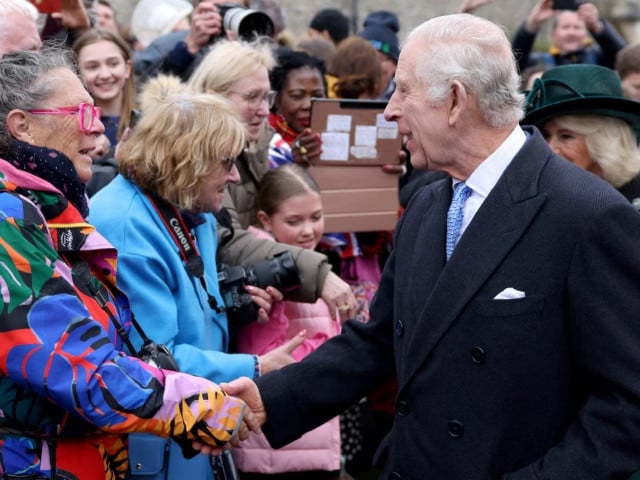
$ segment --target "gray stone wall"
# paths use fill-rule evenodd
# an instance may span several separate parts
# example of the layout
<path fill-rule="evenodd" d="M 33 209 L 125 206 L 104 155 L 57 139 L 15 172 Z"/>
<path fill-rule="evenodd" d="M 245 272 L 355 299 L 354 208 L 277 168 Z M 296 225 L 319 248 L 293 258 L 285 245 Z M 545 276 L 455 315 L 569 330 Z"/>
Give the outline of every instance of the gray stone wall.
<path fill-rule="evenodd" d="M 352 19 L 354 33 L 361 28 L 362 22 L 368 13 L 382 9 L 390 10 L 398 14 L 402 28 L 400 34 L 401 39 L 414 27 L 431 17 L 456 12 L 460 0 L 303 0 L 280 0 L 280 5 L 286 10 L 289 29 L 296 35 L 303 35 L 313 14 L 321 8 L 332 7 L 338 8 Z M 593 0 L 603 14 L 614 23 L 630 42 L 640 40 L 640 0 Z M 479 8 L 475 13 L 504 26 L 509 35 L 525 17 L 537 0 L 494 0 L 493 3 Z M 120 21 L 125 23 L 136 3 L 136 0 L 110 0 L 118 12 Z"/>

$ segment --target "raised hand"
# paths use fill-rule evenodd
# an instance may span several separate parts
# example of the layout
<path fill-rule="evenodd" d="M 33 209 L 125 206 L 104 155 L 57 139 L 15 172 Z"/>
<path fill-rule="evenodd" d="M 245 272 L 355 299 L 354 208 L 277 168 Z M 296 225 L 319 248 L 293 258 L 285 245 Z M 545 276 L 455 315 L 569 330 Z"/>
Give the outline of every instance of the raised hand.
<path fill-rule="evenodd" d="M 544 22 L 553 17 L 555 13 L 553 9 L 553 0 L 539 0 L 534 6 L 526 20 L 525 27 L 528 32 L 536 34 Z"/>
<path fill-rule="evenodd" d="M 292 154 L 296 163 L 305 166 L 315 163 L 319 161 L 322 153 L 322 143 L 320 135 L 311 131 L 309 128 L 305 128 L 298 136 L 292 145 Z"/>
<path fill-rule="evenodd" d="M 52 17 L 59 21 L 62 26 L 70 30 L 85 30 L 91 27 L 89 16 L 85 8 L 82 0 L 62 0 L 62 6 L 61 11 L 52 15 Z"/>
<path fill-rule="evenodd" d="M 196 6 L 192 14 L 190 29 L 185 39 L 185 43 L 189 52 L 193 55 L 197 54 L 201 49 L 210 43 L 212 37 L 220 36 L 222 32 L 222 19 L 216 8 L 214 3 L 210 1 L 203 1 Z"/>
<path fill-rule="evenodd" d="M 493 2 L 495 0 L 462 0 L 461 4 L 460 4 L 458 9 L 458 13 L 469 13 L 479 7 Z"/>
<path fill-rule="evenodd" d="M 295 362 L 296 360 L 291 354 L 297 347 L 303 343 L 306 337 L 306 330 L 303 330 L 290 340 L 282 345 L 259 357 L 260 370 L 261 374 L 265 374 L 271 371 L 276 370 L 284 366 Z"/>

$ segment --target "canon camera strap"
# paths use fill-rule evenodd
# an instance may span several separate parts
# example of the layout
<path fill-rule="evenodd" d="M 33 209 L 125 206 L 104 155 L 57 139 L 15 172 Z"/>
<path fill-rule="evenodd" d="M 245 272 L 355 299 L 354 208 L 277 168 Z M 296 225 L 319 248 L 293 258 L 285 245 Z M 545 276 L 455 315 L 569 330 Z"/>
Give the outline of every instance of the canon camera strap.
<path fill-rule="evenodd" d="M 178 248 L 181 257 L 189 274 L 194 277 L 198 278 L 207 296 L 207 300 L 210 307 L 218 313 L 222 313 L 225 309 L 219 305 L 214 296 L 209 293 L 206 282 L 204 272 L 204 263 L 188 227 L 186 225 L 182 216 L 177 208 L 166 201 L 148 192 L 144 192 L 158 214 L 170 236 Z"/>

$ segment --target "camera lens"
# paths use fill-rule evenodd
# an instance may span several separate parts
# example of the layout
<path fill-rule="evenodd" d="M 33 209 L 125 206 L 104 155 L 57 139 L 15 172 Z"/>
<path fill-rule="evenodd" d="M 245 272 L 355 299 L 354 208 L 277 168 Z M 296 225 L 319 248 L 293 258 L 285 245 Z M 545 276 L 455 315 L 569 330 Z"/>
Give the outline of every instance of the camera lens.
<path fill-rule="evenodd" d="M 234 32 L 236 36 L 244 40 L 251 40 L 258 36 L 266 36 L 271 37 L 274 32 L 274 26 L 270 17 L 264 13 L 256 10 L 238 7 L 230 8 L 224 13 L 223 22 L 223 30 Z"/>
<path fill-rule="evenodd" d="M 300 286 L 300 280 L 296 264 L 290 252 L 285 251 L 270 260 L 258 263 L 249 268 L 247 275 L 249 283 L 264 289 L 268 286 L 272 286 L 284 293 L 295 289 Z"/>

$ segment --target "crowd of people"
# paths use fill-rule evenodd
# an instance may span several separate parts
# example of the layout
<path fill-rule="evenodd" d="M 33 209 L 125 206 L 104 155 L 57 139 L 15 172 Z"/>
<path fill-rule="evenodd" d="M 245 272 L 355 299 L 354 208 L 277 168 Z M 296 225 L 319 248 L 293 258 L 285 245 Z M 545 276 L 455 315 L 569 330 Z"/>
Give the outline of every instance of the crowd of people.
<path fill-rule="evenodd" d="M 231 5 L 215 0 L 139 0 L 130 19 L 123 19 L 108 0 L 62 0 L 59 12 L 42 13 L 28 0 L 1 0 L 0 11 L 0 255 L 2 294 L 0 365 L 0 479 L 134 480 L 219 479 L 339 480 L 441 478 L 466 480 L 598 478 L 627 479 L 640 469 L 640 383 L 640 326 L 634 316 L 640 305 L 640 45 L 627 41 L 591 2 L 577 2 L 570 10 L 555 10 L 553 0 L 539 0 L 511 36 L 477 12 L 496 0 L 461 0 L 456 12 L 426 20 L 411 31 L 401 49 L 399 16 L 387 9 L 370 12 L 355 33 L 349 17 L 333 6 L 315 12 L 304 35 L 294 37 L 276 0 L 253 0 Z M 393 231 L 327 231 L 322 191 L 307 167 L 319 163 L 327 143 L 310 122 L 314 98 L 384 102 L 384 121 L 396 123 L 403 147 L 380 168 L 398 178 L 398 223 Z M 224 20 L 229 10 L 254 15 L 248 29 Z M 550 36 L 541 50 L 538 33 L 549 20 Z"/>

